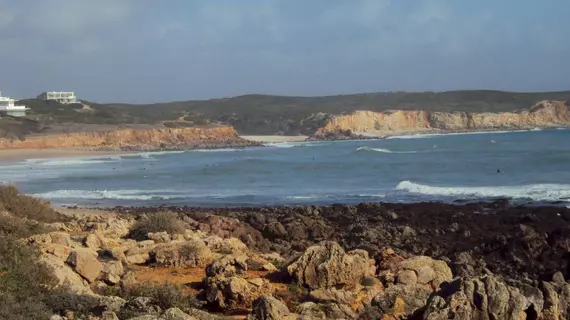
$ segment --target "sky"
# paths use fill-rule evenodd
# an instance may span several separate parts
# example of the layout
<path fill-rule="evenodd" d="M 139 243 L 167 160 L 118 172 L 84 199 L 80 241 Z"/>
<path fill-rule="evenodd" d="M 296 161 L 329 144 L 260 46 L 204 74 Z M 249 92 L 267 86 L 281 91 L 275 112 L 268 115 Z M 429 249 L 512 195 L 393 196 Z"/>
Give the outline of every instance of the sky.
<path fill-rule="evenodd" d="M 302 96 L 314 96 L 368 92 L 405 91 L 441 91 L 461 89 L 488 89 L 522 91 L 550 91 L 570 89 L 570 1 L 566 0 L 464 0 L 122 0 L 0 0 L 0 90 L 4 95 L 20 98 L 33 97 L 43 91 L 75 91 L 80 98 L 91 101 L 141 103 L 226 97 L 254 93 Z"/>

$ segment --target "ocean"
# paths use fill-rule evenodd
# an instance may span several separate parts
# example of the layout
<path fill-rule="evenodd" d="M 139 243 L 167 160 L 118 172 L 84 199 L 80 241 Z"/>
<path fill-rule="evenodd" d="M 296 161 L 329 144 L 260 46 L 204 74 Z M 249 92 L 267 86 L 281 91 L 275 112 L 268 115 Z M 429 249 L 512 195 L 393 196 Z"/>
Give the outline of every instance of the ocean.
<path fill-rule="evenodd" d="M 58 205 L 75 205 L 88 207 L 169 205 L 178 206 L 245 206 L 288 205 L 375 202 L 402 202 L 441 201 L 448 202 L 490 200 L 507 197 L 515 203 L 570 203 L 570 129 L 508 132 L 402 136 L 379 140 L 277 143 L 255 148 L 136 153 L 127 155 L 58 159 L 37 159 L 0 165 L 0 181 L 13 183 L 23 192 L 44 198 Z"/>

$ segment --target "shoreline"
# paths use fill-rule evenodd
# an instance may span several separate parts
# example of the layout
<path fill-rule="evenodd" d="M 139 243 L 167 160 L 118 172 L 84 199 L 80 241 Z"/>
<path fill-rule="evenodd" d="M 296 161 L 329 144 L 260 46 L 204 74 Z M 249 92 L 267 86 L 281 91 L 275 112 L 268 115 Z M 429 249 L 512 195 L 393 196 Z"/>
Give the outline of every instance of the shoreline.
<path fill-rule="evenodd" d="M 92 151 L 86 150 L 64 149 L 0 149 L 0 165 L 8 163 L 11 163 L 37 159 L 47 159 L 70 158 L 97 157 L 95 156 L 113 156 L 129 154 L 129 152 L 123 151 Z"/>
<path fill-rule="evenodd" d="M 437 136 L 479 134 L 506 133 L 515 133 L 532 132 L 546 130 L 568 130 L 570 127 L 554 127 L 540 128 L 536 128 L 513 130 L 466 131 L 431 131 L 409 132 L 400 132 L 388 135 L 377 136 L 368 132 L 356 134 L 368 137 L 365 139 L 323 139 L 307 140 L 312 137 L 303 135 L 295 136 L 263 135 L 240 135 L 239 137 L 248 141 L 262 144 L 291 143 L 301 142 L 354 141 L 380 140 L 399 139 L 407 139 Z M 134 150 L 130 151 L 126 150 L 121 151 L 105 150 L 60 149 L 41 148 L 43 149 L 0 149 L 0 165 L 8 163 L 19 162 L 27 160 L 38 159 L 77 158 L 86 157 L 109 156 L 126 155 L 141 152 L 151 152 L 174 151 L 172 150 Z M 178 151 L 195 150 L 193 149 L 174 149 Z M 214 149 L 223 149 L 229 147 L 215 147 Z M 241 146 L 245 149 L 249 146 Z"/>

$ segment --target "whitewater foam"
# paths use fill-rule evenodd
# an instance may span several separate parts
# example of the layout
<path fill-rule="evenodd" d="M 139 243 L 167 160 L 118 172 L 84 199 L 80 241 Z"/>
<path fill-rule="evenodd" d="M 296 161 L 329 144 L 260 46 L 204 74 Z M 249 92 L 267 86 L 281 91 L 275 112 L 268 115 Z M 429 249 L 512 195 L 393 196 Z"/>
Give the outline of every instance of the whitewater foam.
<path fill-rule="evenodd" d="M 396 189 L 400 191 L 406 191 L 412 193 L 429 195 L 458 197 L 469 198 L 497 198 L 502 197 L 516 199 L 530 199 L 534 201 L 557 201 L 570 199 L 570 184 L 535 184 L 516 186 L 493 186 L 471 187 L 443 187 L 424 185 L 408 181 L 402 181 L 397 185 Z"/>
<path fill-rule="evenodd" d="M 177 191 L 173 190 L 57 190 L 48 192 L 33 194 L 34 196 L 46 199 L 78 199 L 101 200 L 109 199 L 114 200 L 164 200 L 182 198 L 184 197 L 180 194 L 168 194 Z"/>
<path fill-rule="evenodd" d="M 373 148 L 366 146 L 362 147 L 357 148 L 357 151 L 371 151 L 385 153 L 391 153 L 404 154 L 408 154 L 417 153 L 417 151 L 393 151 L 388 149 L 380 148 Z"/>
<path fill-rule="evenodd" d="M 438 137 L 445 136 L 455 136 L 468 135 L 491 134 L 499 134 L 519 132 L 523 132 L 536 131 L 533 129 L 531 130 L 522 130 L 500 131 L 483 131 L 465 132 L 443 133 L 416 134 L 391 136 L 386 138 L 387 140 L 394 139 L 418 139 Z M 540 130 L 535 130 L 540 132 L 541 128 L 534 128 Z"/>

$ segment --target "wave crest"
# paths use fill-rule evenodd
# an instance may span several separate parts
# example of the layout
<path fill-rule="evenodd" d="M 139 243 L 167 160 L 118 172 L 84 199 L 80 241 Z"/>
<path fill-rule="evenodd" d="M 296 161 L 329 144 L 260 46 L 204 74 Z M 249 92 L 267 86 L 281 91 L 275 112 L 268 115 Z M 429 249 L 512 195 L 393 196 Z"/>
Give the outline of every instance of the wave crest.
<path fill-rule="evenodd" d="M 472 187 L 443 187 L 424 185 L 408 181 L 401 181 L 396 188 L 397 190 L 420 194 L 442 196 L 447 196 L 473 198 L 497 198 L 502 197 L 516 199 L 530 199 L 534 201 L 557 201 L 570 199 L 570 184 L 536 184 L 516 186 L 494 186 Z"/>
<path fill-rule="evenodd" d="M 408 154 L 417 153 L 417 151 L 393 151 L 388 149 L 380 148 L 373 148 L 366 146 L 362 147 L 357 148 L 357 151 L 369 151 L 385 153 Z"/>

